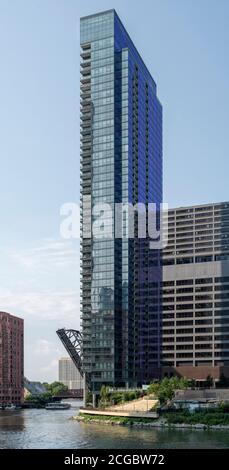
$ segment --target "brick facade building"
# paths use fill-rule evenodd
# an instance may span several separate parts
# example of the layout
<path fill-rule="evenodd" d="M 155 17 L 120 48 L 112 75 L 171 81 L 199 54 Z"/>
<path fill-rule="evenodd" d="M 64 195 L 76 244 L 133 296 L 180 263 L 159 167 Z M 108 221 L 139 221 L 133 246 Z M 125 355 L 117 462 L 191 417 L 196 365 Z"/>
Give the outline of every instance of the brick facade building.
<path fill-rule="evenodd" d="M 0 312 L 0 406 L 11 404 L 20 405 L 23 400 L 23 388 L 24 366 L 24 320 L 4 312 Z"/>

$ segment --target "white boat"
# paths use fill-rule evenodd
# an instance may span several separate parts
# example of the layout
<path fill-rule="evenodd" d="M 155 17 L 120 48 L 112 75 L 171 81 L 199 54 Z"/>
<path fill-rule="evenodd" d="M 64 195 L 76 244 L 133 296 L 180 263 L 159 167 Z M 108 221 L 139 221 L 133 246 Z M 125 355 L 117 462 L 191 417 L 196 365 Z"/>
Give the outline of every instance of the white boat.
<path fill-rule="evenodd" d="M 61 403 L 55 402 L 57 403 L 48 403 L 45 407 L 46 410 L 65 410 L 70 409 L 71 405 L 68 403 Z"/>
<path fill-rule="evenodd" d="M 16 409 L 16 405 L 12 404 L 8 405 L 6 405 L 4 409 L 8 411 L 14 411 Z"/>

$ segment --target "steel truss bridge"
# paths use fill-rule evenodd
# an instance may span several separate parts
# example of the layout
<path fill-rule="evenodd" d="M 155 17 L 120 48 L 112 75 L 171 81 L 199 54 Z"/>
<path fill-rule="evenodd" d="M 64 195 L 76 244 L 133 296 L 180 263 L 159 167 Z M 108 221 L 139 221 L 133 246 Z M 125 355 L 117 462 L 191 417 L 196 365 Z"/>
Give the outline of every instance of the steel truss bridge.
<path fill-rule="evenodd" d="M 67 329 L 63 328 L 56 331 L 56 332 L 61 341 L 76 367 L 79 372 L 81 376 L 85 381 L 85 385 L 89 388 L 90 381 L 88 374 L 84 373 L 82 359 L 82 345 L 83 341 L 81 332 L 77 330 L 71 329 Z"/>

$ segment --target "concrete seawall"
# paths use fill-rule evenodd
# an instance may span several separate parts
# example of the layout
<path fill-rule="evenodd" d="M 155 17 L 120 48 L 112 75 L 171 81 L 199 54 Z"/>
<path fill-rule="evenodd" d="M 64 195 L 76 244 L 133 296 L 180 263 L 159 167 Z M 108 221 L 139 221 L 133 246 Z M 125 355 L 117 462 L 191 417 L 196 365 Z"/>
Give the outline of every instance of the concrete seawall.
<path fill-rule="evenodd" d="M 157 412 L 140 412 L 132 410 L 127 411 L 119 409 L 120 410 L 111 410 L 105 409 L 107 410 L 89 409 L 82 408 L 78 411 L 84 415 L 106 416 L 119 417 L 126 417 L 131 418 L 129 417 L 137 418 L 158 419 L 159 416 Z"/>

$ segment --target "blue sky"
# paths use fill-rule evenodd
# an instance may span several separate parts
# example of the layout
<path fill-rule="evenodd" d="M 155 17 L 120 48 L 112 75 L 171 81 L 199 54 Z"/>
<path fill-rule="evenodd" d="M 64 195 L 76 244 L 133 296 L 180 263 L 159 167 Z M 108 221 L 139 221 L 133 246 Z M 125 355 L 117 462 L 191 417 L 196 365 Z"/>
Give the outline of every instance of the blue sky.
<path fill-rule="evenodd" d="M 1 62 L 0 85 L 0 147 L 1 169 L 0 208 L 1 221 L 0 240 L 0 308 L 25 318 L 25 373 L 31 379 L 54 379 L 57 375 L 57 358 L 65 353 L 55 334 L 56 328 L 63 326 L 79 327 L 79 242 L 61 240 L 59 233 L 59 211 L 62 203 L 79 201 L 79 17 L 115 7 L 157 83 L 159 97 L 163 105 L 164 181 L 164 199 L 170 206 L 185 205 L 228 200 L 229 141 L 228 136 L 229 108 L 229 32 L 228 28 L 229 4 L 228 0 L 144 0 L 140 1 L 44 0 L 0 0 L 0 52 Z"/>

